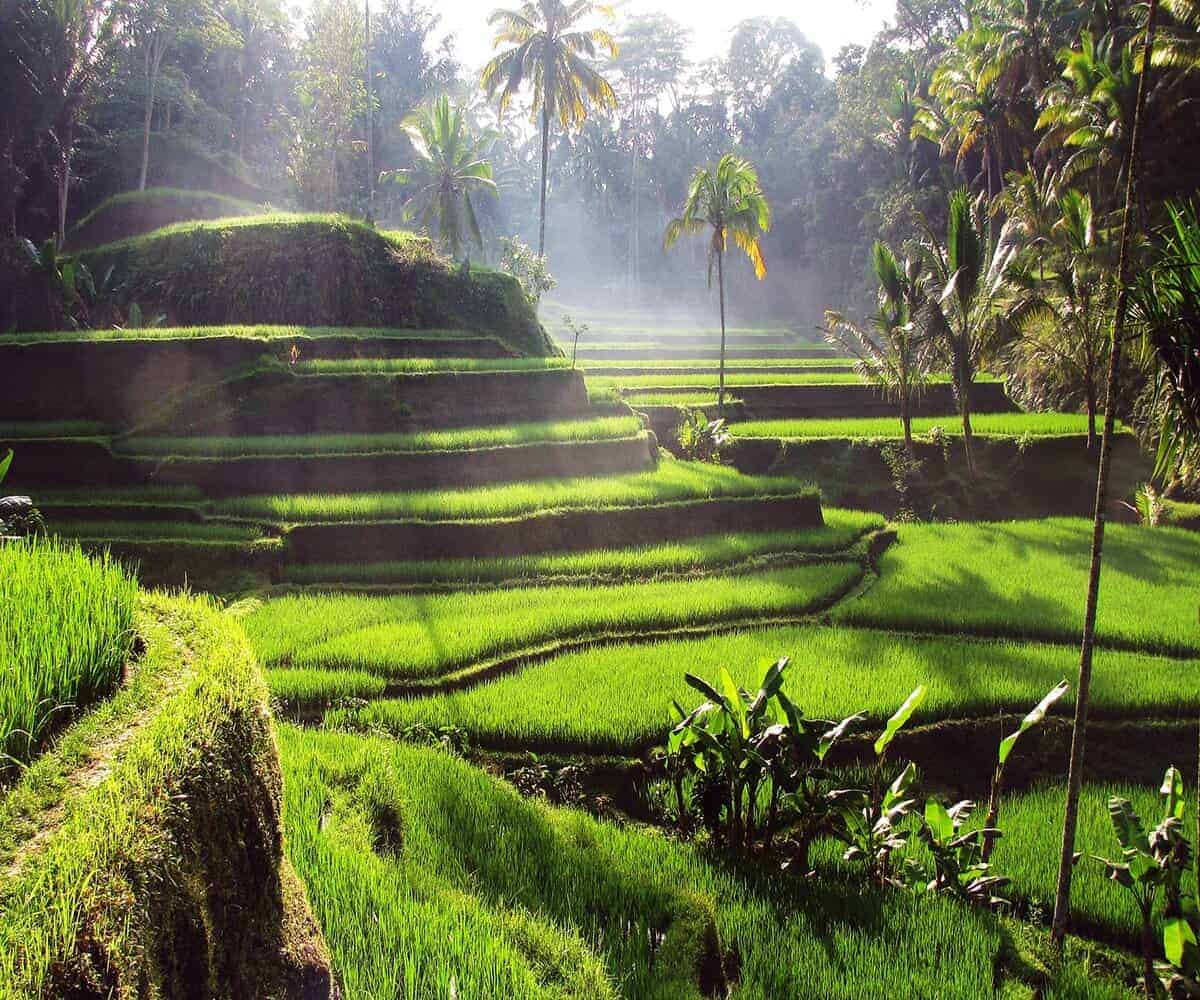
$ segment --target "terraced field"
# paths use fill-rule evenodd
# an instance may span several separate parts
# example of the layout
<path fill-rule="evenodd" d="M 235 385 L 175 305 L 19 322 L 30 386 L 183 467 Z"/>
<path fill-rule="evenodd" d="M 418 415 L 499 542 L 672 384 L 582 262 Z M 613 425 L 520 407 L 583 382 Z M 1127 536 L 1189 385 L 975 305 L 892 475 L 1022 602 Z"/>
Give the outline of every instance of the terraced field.
<path fill-rule="evenodd" d="M 892 525 L 879 513 L 822 503 L 812 466 L 749 458 L 738 467 L 676 460 L 657 448 L 655 406 L 677 419 L 684 400 L 712 400 L 712 366 L 692 329 L 656 332 L 613 326 L 579 371 L 560 358 L 505 357 L 465 339 L 329 331 L 226 329 L 217 354 L 205 335 L 78 339 L 73 350 L 197 351 L 213 369 L 204 394 L 178 387 L 152 406 L 136 386 L 121 400 L 87 401 L 68 417 L 0 423 L 0 443 L 16 450 L 12 483 L 36 495 L 55 535 L 142 565 L 144 580 L 211 588 L 229 598 L 223 621 L 248 636 L 279 712 L 287 854 L 303 881 L 348 997 L 861 997 L 868 981 L 897 996 L 1122 997 L 1136 977 L 1136 920 L 1096 869 L 1082 870 L 1066 960 L 1050 962 L 1040 924 L 1053 880 L 1070 693 L 1021 747 L 1004 804 L 996 869 L 1012 876 L 1012 907 L 1002 914 L 867 881 L 830 836 L 818 836 L 804 873 L 787 869 L 792 835 L 737 861 L 709 839 L 674 829 L 670 788 L 659 753 L 677 712 L 699 702 L 684 673 L 756 687 L 767 664 L 790 657 L 783 692 L 808 719 L 862 714 L 829 763 L 841 780 L 858 781 L 885 720 L 917 685 L 927 691 L 895 749 L 921 768 L 923 792 L 945 801 L 986 796 L 998 738 L 1059 679 L 1074 677 L 1089 525 L 1079 519 Z M 1103 799 L 1120 788 L 1148 808 L 1161 769 L 1175 761 L 1193 774 L 1200 648 L 1193 620 L 1200 533 L 1113 526 L 1102 594 L 1082 850 L 1110 853 Z M 787 331 L 739 329 L 731 375 L 735 448 L 843 447 L 899 433 L 894 416 L 815 419 L 777 411 L 834 392 L 820 407 L 877 403 L 840 360 Z M 976 416 L 976 434 L 1009 443 L 1041 437 L 1073 448 L 1084 428 L 1079 416 L 1006 413 Z M 916 425 L 923 442 L 935 424 L 954 436 L 953 417 L 929 416 Z M 392 343 L 438 343 L 460 353 L 392 351 Z M 660 351 L 656 360 L 600 360 L 609 351 Z M 1154 748 L 1130 764 L 1122 748 L 1153 736 Z M 228 372 L 254 342 L 249 382 Z"/>

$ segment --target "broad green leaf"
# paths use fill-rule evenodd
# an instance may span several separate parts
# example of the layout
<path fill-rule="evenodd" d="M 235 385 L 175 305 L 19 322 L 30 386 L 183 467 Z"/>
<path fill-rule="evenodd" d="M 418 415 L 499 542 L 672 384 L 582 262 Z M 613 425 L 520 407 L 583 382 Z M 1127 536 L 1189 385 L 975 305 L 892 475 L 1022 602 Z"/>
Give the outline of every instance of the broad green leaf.
<path fill-rule="evenodd" d="M 783 657 L 766 669 L 760 687 L 766 694 L 768 698 L 774 697 L 779 691 L 782 686 L 784 672 L 789 662 L 788 657 Z"/>
<path fill-rule="evenodd" d="M 1181 774 L 1177 768 L 1172 765 L 1166 770 L 1159 794 L 1162 796 L 1165 816 L 1182 820 L 1185 803 L 1183 796 L 1183 782 Z"/>
<path fill-rule="evenodd" d="M 1069 689 L 1069 683 L 1064 679 L 1049 692 L 1034 709 L 1025 716 L 1017 730 L 1003 739 L 1000 744 L 998 757 L 1000 765 L 1004 765 L 1014 746 L 1019 737 L 1032 727 L 1041 723 L 1044 719 L 1051 706 L 1065 695 Z"/>
<path fill-rule="evenodd" d="M 1169 962 L 1177 968 L 1182 966 L 1183 962 L 1184 951 L 1189 944 L 1194 946 L 1198 943 L 1195 934 L 1188 920 L 1181 916 L 1165 918 L 1163 925 L 1163 945 L 1165 954 Z"/>
<path fill-rule="evenodd" d="M 3 458 L 0 458 L 0 483 L 2 483 L 6 477 L 13 460 L 14 452 L 9 448 Z"/>
<path fill-rule="evenodd" d="M 712 702 L 728 707 L 725 703 L 725 698 L 712 686 L 707 682 L 693 674 L 689 673 L 685 673 L 684 678 L 687 683 L 701 693 Z"/>
<path fill-rule="evenodd" d="M 721 688 L 730 709 L 736 718 L 743 738 L 749 738 L 749 727 L 746 712 L 746 707 L 743 702 L 740 691 L 729 672 L 726 668 L 722 667 L 719 676 Z"/>
<path fill-rule="evenodd" d="M 874 744 L 874 749 L 877 756 L 882 755 L 897 733 L 907 722 L 923 700 L 927 690 L 924 685 L 919 685 L 908 697 L 898 710 L 888 721 L 884 731 Z"/>
<path fill-rule="evenodd" d="M 1119 843 L 1124 851 L 1144 853 L 1146 849 L 1147 839 L 1142 823 L 1129 800 L 1117 796 L 1109 799 L 1108 807 L 1111 821 Z"/>
<path fill-rule="evenodd" d="M 925 803 L 924 818 L 926 823 L 935 838 L 942 841 L 949 840 L 954 834 L 954 823 L 948 811 L 936 800 L 931 798 Z"/>

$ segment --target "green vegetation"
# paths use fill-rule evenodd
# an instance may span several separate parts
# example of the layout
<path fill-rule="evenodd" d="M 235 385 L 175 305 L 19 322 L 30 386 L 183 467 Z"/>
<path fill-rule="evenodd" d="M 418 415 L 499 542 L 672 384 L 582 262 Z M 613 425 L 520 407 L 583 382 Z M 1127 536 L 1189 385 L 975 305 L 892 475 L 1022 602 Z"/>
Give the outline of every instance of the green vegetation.
<path fill-rule="evenodd" d="M 614 387 L 625 390 L 663 390 L 674 387 L 689 389 L 710 389 L 715 392 L 718 387 L 716 373 L 700 375 L 694 374 L 674 374 L 667 372 L 630 375 L 587 375 L 588 388 Z M 853 372 L 833 372 L 819 371 L 799 373 L 776 373 L 768 366 L 757 372 L 726 373 L 725 385 L 732 388 L 775 385 L 799 386 L 812 385 L 866 385 L 861 376 Z M 931 383 L 950 382 L 949 376 L 934 374 L 927 380 Z M 999 381 L 994 377 L 977 377 L 978 382 Z"/>
<path fill-rule="evenodd" d="M 706 464 L 665 461 L 654 471 L 605 477 L 526 481 L 456 490 L 437 490 L 403 493 L 367 493 L 232 497 L 213 504 L 218 514 L 293 523 L 332 521 L 365 521 L 385 519 L 463 520 L 512 517 L 542 511 L 637 506 L 713 498 L 793 495 L 810 489 L 802 480 L 787 477 L 745 476 L 729 468 Z"/>
<path fill-rule="evenodd" d="M 633 407 L 654 406 L 699 407 L 716 405 L 715 390 L 702 392 L 656 392 L 652 390 L 633 390 L 617 394 L 615 389 L 601 389 L 589 391 L 589 399 L 596 403 L 603 398 L 600 394 L 610 391 L 614 393 L 614 398 L 623 399 Z M 731 395 L 726 395 L 726 406 L 742 402 Z"/>
<path fill-rule="evenodd" d="M 967 633 L 1072 643 L 1079 640 L 1091 537 L 1090 525 L 1081 519 L 1053 518 L 1026 522 L 904 526 L 898 543 L 882 556 L 879 581 L 862 596 L 837 609 L 836 618 L 846 623 L 912 630 Z M 1097 628 L 1098 643 L 1180 655 L 1195 655 L 1200 649 L 1195 623 L 1195 570 L 1200 561 L 1200 537 L 1184 530 L 1165 528 L 1148 530 L 1126 525 L 1111 525 L 1107 535 Z"/>
<path fill-rule="evenodd" d="M 119 452 L 131 456 L 208 457 L 304 457 L 328 455 L 364 455 L 427 451 L 460 451 L 539 443 L 612 440 L 636 436 L 643 429 L 637 417 L 601 417 L 540 423 L 503 424 L 478 427 L 382 434 L 330 434 L 218 437 L 134 438 L 121 441 Z"/>
<path fill-rule="evenodd" d="M 0 545 L 0 663 L 4 666 L 0 686 L 0 777 L 6 773 L 11 762 L 25 763 L 41 749 L 49 733 L 96 700 L 107 696 L 118 682 L 134 647 L 132 629 L 137 587 L 135 581 L 109 558 L 88 559 L 77 546 L 38 539 Z"/>
<path fill-rule="evenodd" d="M 14 333 L 6 333 L 0 345 L 26 345 L 40 343 L 85 343 L 119 341 L 164 340 L 197 340 L 228 337 L 272 343 L 294 340 L 302 350 L 312 340 L 333 338 L 346 341 L 395 340 L 492 339 L 469 331 L 437 328 L 407 329 L 393 327 L 349 326 L 318 326 L 226 323 L 200 326 L 170 326 L 121 329 L 91 329 Z M 469 359 L 454 359 L 452 364 L 472 364 Z"/>
<path fill-rule="evenodd" d="M 129 541 L 149 542 L 153 541 L 237 543 L 252 542 L 264 537 L 262 531 L 254 526 L 216 522 L 154 521 L 122 521 L 96 520 L 92 521 L 56 521 L 48 526 L 51 532 L 62 537 L 84 540 Z"/>
<path fill-rule="evenodd" d="M 358 359 L 301 361 L 295 369 L 299 374 L 414 374 L 456 372 L 531 371 L 568 368 L 570 364 L 566 358 L 549 357 L 541 358 L 435 358 Z"/>
<path fill-rule="evenodd" d="M 895 418 L 819 418 L 741 421 L 731 427 L 736 437 L 794 439 L 822 438 L 843 439 L 874 438 L 898 439 L 902 437 L 901 426 Z M 1084 414 L 1061 413 L 995 413 L 991 414 L 971 414 L 971 424 L 976 436 L 1032 437 L 1086 435 L 1087 419 Z M 935 426 L 948 436 L 959 436 L 961 432 L 953 417 L 917 417 L 912 420 L 913 434 L 928 435 Z M 974 382 L 985 381 L 977 377 Z"/>
<path fill-rule="evenodd" d="M 763 557 L 793 553 L 834 553 L 845 549 L 870 530 L 883 528 L 884 518 L 870 513 L 824 508 L 825 527 L 760 533 L 730 533 L 628 549 L 604 549 L 570 553 L 534 554 L 510 558 L 480 558 L 364 563 L 296 565 L 285 569 L 285 581 L 301 584 L 323 583 L 416 585 L 427 584 L 486 584 L 516 580 L 595 577 L 638 577 L 708 571 Z"/>
<path fill-rule="evenodd" d="M 545 355 L 553 350 L 514 278 L 478 268 L 463 273 L 438 256 L 428 240 L 413 234 L 381 231 L 346 216 L 278 213 L 230 219 L 182 223 L 83 252 L 79 258 L 94 275 L 112 274 L 111 308 L 122 313 L 136 302 L 145 315 L 165 314 L 167 322 L 183 325 L 274 322 L 287 324 L 460 329 L 497 337 L 518 353 Z"/>
<path fill-rule="evenodd" d="M 10 441 L 71 438 L 89 438 L 106 437 L 109 430 L 102 424 L 94 421 L 76 420 L 56 421 L 0 422 L 0 441 Z"/>
<path fill-rule="evenodd" d="M 853 562 L 830 562 L 737 576 L 675 581 L 503 589 L 472 593 L 379 596 L 295 595 L 275 599 L 248 613 L 243 622 L 262 664 L 294 668 L 363 670 L 401 679 L 433 678 L 489 658 L 567 639 L 609 633 L 624 634 L 768 617 L 804 615 L 828 604 L 859 581 L 863 568 Z"/>
<path fill-rule="evenodd" d="M 894 995 L 975 998 L 995 994 L 994 978 L 1013 975 L 1001 957 L 1011 944 L 996 917 L 943 900 L 861 887 L 832 864 L 800 888 L 772 868 L 732 868 L 708 857 L 697 847 L 638 827 L 597 821 L 581 811 L 551 808 L 525 800 L 508 786 L 444 752 L 282 726 L 280 736 L 288 791 L 285 817 L 290 856 L 304 880 L 350 995 L 377 999 L 444 995 L 449 987 L 476 998 L 662 998 L 698 1000 L 726 977 L 719 955 L 736 946 L 739 964 L 731 995 L 739 1000 L 792 996 L 801 982 L 807 995 L 840 1000 L 861 996 L 861 985 L 885 980 Z M 1120 993 L 1096 970 L 1088 981 L 1069 963 L 1049 985 L 1051 996 L 1113 998 Z"/>
<path fill-rule="evenodd" d="M 688 705 L 695 699 L 683 678 L 684 670 L 708 679 L 725 666 L 739 685 L 757 687 L 764 666 L 785 655 L 791 659 L 783 690 L 807 716 L 836 719 L 862 710 L 876 727 L 918 683 L 929 689 L 916 718 L 917 723 L 1025 710 L 1072 670 L 1078 652 L 1071 647 L 945 638 L 916 639 L 869 629 L 785 626 L 654 642 L 605 645 L 563 654 L 464 691 L 436 694 L 420 699 L 383 701 L 335 719 L 353 718 L 361 725 L 380 725 L 401 733 L 415 724 L 458 727 L 482 745 L 583 750 L 590 752 L 629 752 L 662 740 L 673 720 L 672 700 Z M 1194 671 L 1166 658 L 1104 650 L 1097 655 L 1092 710 L 1100 717 L 1193 717 L 1200 708 Z M 272 688 L 281 693 L 289 682 L 277 674 L 272 677 Z M 1069 711 L 1069 697 L 1056 711 Z"/>
<path fill-rule="evenodd" d="M 705 375 L 717 373 L 716 362 L 710 359 L 698 359 L 674 358 L 670 359 L 649 359 L 626 362 L 598 361 L 585 362 L 579 366 L 591 377 L 602 376 L 652 374 L 659 372 L 666 375 L 677 373 L 679 369 L 702 369 Z M 846 372 L 850 359 L 828 358 L 796 358 L 773 357 L 769 358 L 740 358 L 726 368 L 727 375 L 744 372 L 748 369 L 762 370 L 768 372 L 772 370 L 813 369 L 815 374 L 824 371 Z"/>
<path fill-rule="evenodd" d="M 318 958 L 321 946 L 305 923 L 303 898 L 282 857 L 279 820 L 281 783 L 265 688 L 238 624 L 204 599 L 145 595 L 139 601 L 133 626 L 145 649 L 125 685 L 69 729 L 0 796 L 0 977 L 6 999 L 88 994 L 97 956 L 116 983 L 156 982 L 166 995 L 183 995 L 201 980 L 221 996 L 285 996 L 281 966 L 288 956 Z"/>

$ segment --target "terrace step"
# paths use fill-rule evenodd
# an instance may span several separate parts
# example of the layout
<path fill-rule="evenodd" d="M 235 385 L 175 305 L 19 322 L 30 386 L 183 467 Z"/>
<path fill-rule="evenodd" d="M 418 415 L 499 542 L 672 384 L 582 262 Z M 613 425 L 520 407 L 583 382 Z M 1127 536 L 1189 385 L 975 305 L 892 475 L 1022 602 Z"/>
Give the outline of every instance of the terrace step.
<path fill-rule="evenodd" d="M 714 364 L 705 364 L 682 362 L 677 365 L 654 366 L 631 364 L 625 365 L 604 363 L 587 365 L 584 372 L 587 377 L 601 377 L 673 375 L 699 375 L 715 381 L 718 377 L 718 367 Z M 783 362 L 769 365 L 725 364 L 726 375 L 755 375 L 767 380 L 773 375 L 825 375 L 853 373 L 854 369 L 850 363 L 837 363 L 831 360 L 828 364 L 788 364 Z"/>
<path fill-rule="evenodd" d="M 200 456 L 130 459 L 142 481 L 163 485 L 198 486 L 211 496 L 282 493 L 401 491 L 479 485 L 516 480 L 614 474 L 652 469 L 656 445 L 650 433 L 642 432 L 632 436 L 608 440 L 540 442 L 454 450 L 400 451 L 359 454 L 252 456 Z"/>
<path fill-rule="evenodd" d="M 648 344 L 640 346 L 601 346 L 589 347 L 581 342 L 577 356 L 580 361 L 605 361 L 609 362 L 647 360 L 706 360 L 717 361 L 720 357 L 719 347 L 684 347 L 673 344 Z M 727 348 L 726 355 L 727 362 L 742 359 L 766 360 L 775 359 L 819 359 L 838 360 L 838 355 L 830 348 L 821 347 L 773 346 L 754 346 Z"/>
<path fill-rule="evenodd" d="M 395 358 L 502 358 L 514 355 L 499 339 L 449 330 L 443 335 L 422 335 L 421 331 L 386 331 L 289 328 L 244 328 L 242 333 L 225 333 L 223 327 L 212 327 L 211 333 L 197 334 L 196 330 L 149 330 L 143 338 L 82 339 L 79 335 L 52 333 L 9 340 L 0 336 L 0 420 L 93 419 L 128 427 L 170 396 L 224 380 L 267 359 L 286 365 L 294 345 L 302 359 Z M 56 387 L 53 394 L 44 392 L 47 384 Z"/>
<path fill-rule="evenodd" d="M 733 391 L 745 404 L 747 414 L 757 417 L 817 417 L 832 418 L 898 416 L 899 406 L 879 387 L 865 384 L 847 383 L 837 384 L 736 386 Z M 958 412 L 952 385 L 945 383 L 933 383 L 925 387 L 912 412 L 912 416 L 951 416 Z M 1018 408 L 1008 397 L 1005 385 L 1001 382 L 976 382 L 971 389 L 972 409 L 977 412 L 1015 412 Z"/>
<path fill-rule="evenodd" d="M 789 496 L 704 499 L 605 509 L 541 511 L 521 517 L 472 521 L 430 521 L 410 520 L 296 525 L 287 531 L 288 563 L 312 563 L 436 559 L 477 556 L 513 556 L 527 553 L 629 547 L 731 531 L 757 532 L 822 526 L 823 520 L 819 495 L 809 492 Z"/>

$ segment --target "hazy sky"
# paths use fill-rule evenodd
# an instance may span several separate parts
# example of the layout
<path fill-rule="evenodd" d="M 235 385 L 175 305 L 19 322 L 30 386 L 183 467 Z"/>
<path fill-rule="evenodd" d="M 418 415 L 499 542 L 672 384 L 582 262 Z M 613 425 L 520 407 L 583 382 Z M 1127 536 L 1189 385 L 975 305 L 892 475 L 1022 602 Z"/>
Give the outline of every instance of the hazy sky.
<path fill-rule="evenodd" d="M 821 47 L 828 63 L 844 44 L 855 42 L 866 44 L 895 9 L 895 0 L 746 0 L 740 3 L 718 3 L 713 0 L 630 0 L 617 6 L 624 12 L 634 14 L 661 11 L 693 30 L 693 58 L 706 58 L 726 50 L 730 30 L 738 21 L 755 16 L 787 17 L 796 22 L 807 36 Z M 486 16 L 498 6 L 517 6 L 520 0 L 446 0 L 433 6 L 442 14 L 441 33 L 452 32 L 456 35 L 456 49 L 459 59 L 470 68 L 480 66 L 491 54 L 491 34 L 486 23 Z"/>

